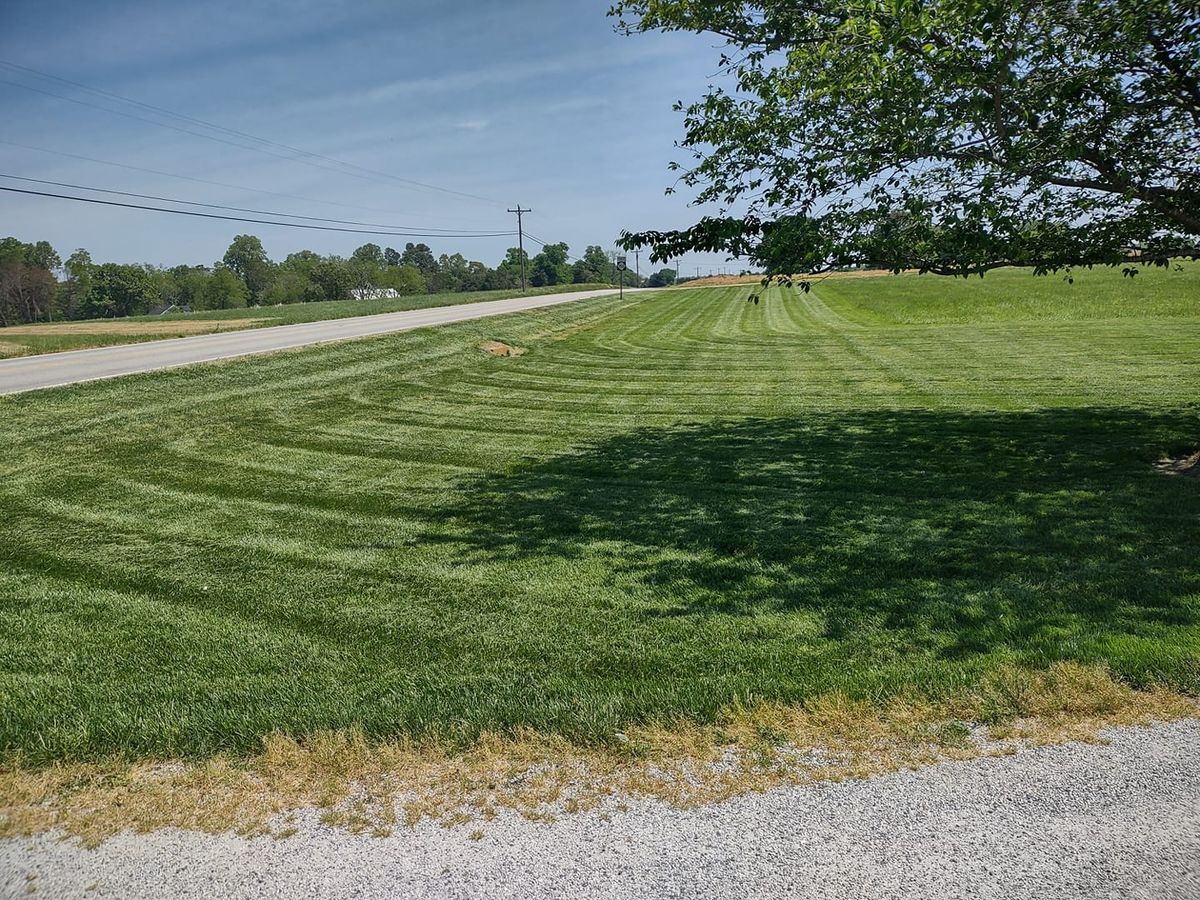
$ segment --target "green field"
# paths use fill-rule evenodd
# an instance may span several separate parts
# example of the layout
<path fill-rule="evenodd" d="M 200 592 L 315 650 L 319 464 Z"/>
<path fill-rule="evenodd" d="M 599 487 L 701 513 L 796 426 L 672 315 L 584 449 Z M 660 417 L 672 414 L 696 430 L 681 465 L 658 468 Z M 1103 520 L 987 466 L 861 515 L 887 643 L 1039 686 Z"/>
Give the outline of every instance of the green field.
<path fill-rule="evenodd" d="M 134 316 L 117 319 L 83 320 L 0 328 L 0 358 L 117 345 L 251 327 L 268 327 L 503 299 L 520 296 L 535 296 L 584 290 L 611 289 L 609 284 L 570 284 L 530 289 L 526 291 L 510 290 L 411 295 L 392 299 L 327 301 L 273 306 L 177 313 L 159 316 Z"/>
<path fill-rule="evenodd" d="M 469 737 L 482 729 L 525 725 L 582 739 L 603 738 L 631 721 L 711 716 L 735 700 L 800 701 L 834 689 L 869 698 L 903 690 L 952 695 L 1003 664 L 1104 663 L 1130 681 L 1200 690 L 1200 479 L 1160 475 L 1153 462 L 1200 446 L 1200 266 L 1124 279 L 1112 271 L 1085 273 L 1073 284 L 1003 270 L 969 283 L 914 276 L 823 281 L 812 294 L 772 289 L 758 306 L 744 302 L 749 288 L 680 290 L 595 300 L 491 320 L 0 399 L 0 747 L 36 760 L 257 749 L 262 734 L 360 726 L 373 738 L 410 734 Z M 476 347 L 489 338 L 528 348 L 523 356 L 496 359 Z"/>

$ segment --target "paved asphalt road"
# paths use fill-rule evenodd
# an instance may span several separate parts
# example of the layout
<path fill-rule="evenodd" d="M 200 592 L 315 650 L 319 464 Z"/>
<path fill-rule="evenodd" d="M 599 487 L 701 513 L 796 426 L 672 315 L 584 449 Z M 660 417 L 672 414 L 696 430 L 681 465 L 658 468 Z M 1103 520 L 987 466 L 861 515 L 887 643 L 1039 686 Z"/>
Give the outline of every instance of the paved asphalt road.
<path fill-rule="evenodd" d="M 90 851 L 52 834 L 32 839 L 0 841 L 0 897 L 108 898 L 572 898 L 769 898 L 905 900 L 1076 898 L 1200 899 L 1200 720 L 1142 729 L 1114 729 L 1107 745 L 1075 744 L 879 777 L 868 781 L 782 789 L 693 810 L 677 810 L 654 803 L 633 803 L 627 812 L 566 814 L 549 826 L 505 816 L 477 825 L 400 827 L 388 838 L 350 835 L 321 825 L 315 813 L 304 814 L 298 834 L 282 839 L 165 831 L 143 836 L 121 835 Z"/>
<path fill-rule="evenodd" d="M 84 350 L 70 351 L 0 360 L 0 394 L 9 394 L 216 360 L 290 349 L 314 344 L 365 337 L 533 309 L 617 293 L 613 290 L 595 290 L 481 302 L 290 325 L 267 327 Z"/>

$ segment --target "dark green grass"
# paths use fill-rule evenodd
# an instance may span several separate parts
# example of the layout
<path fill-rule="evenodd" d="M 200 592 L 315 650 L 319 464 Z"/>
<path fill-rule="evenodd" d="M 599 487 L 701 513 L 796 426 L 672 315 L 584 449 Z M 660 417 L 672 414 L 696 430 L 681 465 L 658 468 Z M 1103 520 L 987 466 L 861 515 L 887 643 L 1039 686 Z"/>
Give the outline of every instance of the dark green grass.
<path fill-rule="evenodd" d="M 997 666 L 1069 659 L 1108 665 L 1131 681 L 1200 690 L 1200 481 L 1156 474 L 1155 459 L 1200 445 L 1200 321 L 1190 280 L 1181 276 L 1169 316 L 1005 317 L 1011 301 L 979 293 L 976 324 L 880 325 L 881 293 L 903 284 L 877 279 L 806 295 L 773 291 L 757 307 L 743 301 L 749 288 L 686 290 L 612 299 L 304 351 L 1 399 L 0 746 L 40 759 L 255 749 L 262 734 L 360 726 L 375 738 L 420 733 L 467 738 L 481 729 L 530 726 L 592 740 L 644 718 L 707 717 L 734 700 L 800 700 L 834 689 L 869 698 L 895 691 L 958 692 Z M 934 315 L 962 285 L 928 278 L 926 300 L 904 299 L 905 316 Z M 1042 280 L 1039 303 L 1078 308 L 1077 287 Z M 528 347 L 522 357 L 493 358 L 475 347 L 485 337 Z"/>
<path fill-rule="evenodd" d="M 412 295 L 391 299 L 329 301 L 237 309 L 201 311 L 189 314 L 173 313 L 162 316 L 139 316 L 118 320 L 125 325 L 141 322 L 156 323 L 160 325 L 193 321 L 229 322 L 233 328 L 285 325 L 503 299 L 521 296 L 531 296 L 612 288 L 602 284 L 571 284 L 529 289 L 525 292 L 511 290 Z M 182 329 L 178 334 L 160 333 L 136 334 L 73 333 L 63 330 L 62 323 L 45 323 L 37 327 L 37 333 L 14 334 L 0 327 L 0 358 L 133 343 L 193 334 Z M 251 326 L 242 325 L 248 319 L 255 320 Z"/>

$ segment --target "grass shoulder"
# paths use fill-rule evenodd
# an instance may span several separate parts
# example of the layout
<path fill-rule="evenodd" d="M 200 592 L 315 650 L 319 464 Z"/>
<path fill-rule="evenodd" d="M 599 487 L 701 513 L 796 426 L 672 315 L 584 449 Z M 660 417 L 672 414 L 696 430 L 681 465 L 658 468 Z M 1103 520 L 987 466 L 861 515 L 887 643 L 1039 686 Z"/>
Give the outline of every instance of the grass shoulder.
<path fill-rule="evenodd" d="M 34 324 L 0 328 L 0 358 L 100 347 L 235 330 L 312 322 L 531 296 L 613 288 L 603 284 L 570 284 L 529 289 L 525 292 L 510 290 L 413 295 L 387 299 L 328 301 L 236 309 L 199 311 L 192 313 Z"/>
<path fill-rule="evenodd" d="M 997 668 L 975 687 L 941 699 L 901 695 L 877 702 L 857 701 L 833 693 L 796 705 L 765 703 L 727 708 L 713 721 L 633 724 L 602 742 L 584 745 L 530 730 L 485 735 L 465 746 L 431 740 L 372 743 L 360 732 L 324 732 L 298 740 L 283 734 L 266 735 L 260 753 L 195 760 L 132 759 L 116 756 L 102 761 L 29 768 L 14 760 L 0 767 L 0 840 L 58 829 L 92 847 L 122 832 L 143 833 L 168 828 L 286 837 L 295 832 L 295 815 L 316 808 L 325 824 L 359 834 L 385 835 L 428 819 L 448 827 L 484 824 L 505 811 L 542 823 L 585 810 L 611 814 L 648 799 L 687 808 L 784 786 L 864 778 L 941 763 L 1015 754 L 1030 748 L 1072 741 L 1102 741 L 1107 727 L 1155 725 L 1200 714 L 1196 700 L 1161 689 L 1136 691 L 1114 679 L 1101 668 L 1061 663 L 1043 671 Z"/>

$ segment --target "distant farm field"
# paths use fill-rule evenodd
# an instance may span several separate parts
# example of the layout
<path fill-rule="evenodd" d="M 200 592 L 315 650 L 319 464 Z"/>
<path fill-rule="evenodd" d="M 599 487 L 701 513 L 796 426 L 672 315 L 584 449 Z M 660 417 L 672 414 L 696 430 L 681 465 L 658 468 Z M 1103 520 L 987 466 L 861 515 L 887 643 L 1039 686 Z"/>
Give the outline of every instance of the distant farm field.
<path fill-rule="evenodd" d="M 1127 681 L 1200 692 L 1200 479 L 1158 473 L 1155 462 L 1200 448 L 1200 266 L 1126 279 L 1113 271 L 1077 273 L 1075 284 L 1008 271 L 967 283 L 917 276 L 823 281 L 809 294 L 774 288 L 755 306 L 743 287 L 667 291 L 613 298 L 296 352 L 0 399 L 0 748 L 37 760 L 255 750 L 264 734 L 361 727 L 369 737 L 474 734 L 525 726 L 590 741 L 635 721 L 711 720 L 723 706 L 757 700 L 802 701 L 833 690 L 868 699 L 905 691 L 948 696 L 1006 665 L 1103 664 Z M 526 351 L 509 357 L 480 350 L 489 339 Z"/>

